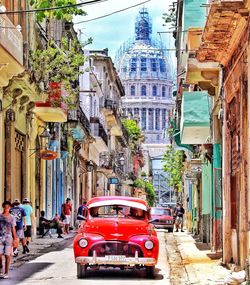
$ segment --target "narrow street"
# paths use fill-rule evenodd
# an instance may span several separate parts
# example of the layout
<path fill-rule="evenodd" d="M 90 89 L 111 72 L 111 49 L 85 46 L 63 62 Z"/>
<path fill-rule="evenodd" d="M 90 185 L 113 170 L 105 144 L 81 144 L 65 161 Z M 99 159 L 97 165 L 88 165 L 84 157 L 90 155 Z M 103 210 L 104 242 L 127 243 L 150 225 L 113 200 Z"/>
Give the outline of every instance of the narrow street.
<path fill-rule="evenodd" d="M 167 260 L 165 238 L 172 235 L 167 233 L 165 237 L 164 232 L 159 232 L 160 246 L 160 250 L 159 261 L 156 270 L 156 275 L 155 280 L 146 279 L 144 270 L 139 271 L 127 270 L 122 271 L 115 269 L 102 269 L 97 271 L 92 269 L 89 273 L 87 280 L 78 280 L 76 276 L 76 266 L 74 262 L 73 252 L 71 242 L 67 247 L 57 251 L 52 251 L 41 256 L 34 260 L 29 262 L 10 272 L 10 280 L 1 280 L 1 284 L 6 284 L 10 285 L 18 284 L 22 285 L 31 284 L 42 285 L 51 284 L 55 285 L 82 284 L 84 283 L 90 285 L 95 284 L 93 285 L 103 284 L 104 280 L 106 284 L 125 284 L 136 285 L 139 281 L 146 285 L 153 284 L 161 284 L 168 285 L 170 284 L 169 277 L 169 268 Z"/>
<path fill-rule="evenodd" d="M 160 242 L 160 252 L 158 265 L 156 267 L 156 275 L 154 280 L 147 279 L 144 270 L 126 270 L 122 271 L 117 269 L 106 269 L 96 270 L 92 269 L 88 272 L 88 276 L 86 280 L 78 280 L 76 277 L 76 266 L 74 262 L 72 246 L 72 239 L 62 243 L 62 248 L 58 246 L 37 258 L 18 267 L 10 271 L 10 279 L 5 281 L 1 279 L 1 284 L 5 284 L 12 285 L 16 284 L 25 285 L 31 284 L 42 285 L 51 284 L 55 285 L 78 284 L 96 285 L 101 284 L 105 281 L 105 284 L 128 284 L 134 285 L 140 283 L 147 285 L 154 285 L 158 284 L 171 285 L 187 285 L 191 284 L 214 285 L 218 285 L 223 284 L 223 279 L 229 272 L 225 269 L 218 265 L 218 260 L 213 260 L 207 257 L 207 251 L 199 251 L 193 238 L 186 233 L 169 233 L 163 230 L 159 230 L 158 235 Z"/>

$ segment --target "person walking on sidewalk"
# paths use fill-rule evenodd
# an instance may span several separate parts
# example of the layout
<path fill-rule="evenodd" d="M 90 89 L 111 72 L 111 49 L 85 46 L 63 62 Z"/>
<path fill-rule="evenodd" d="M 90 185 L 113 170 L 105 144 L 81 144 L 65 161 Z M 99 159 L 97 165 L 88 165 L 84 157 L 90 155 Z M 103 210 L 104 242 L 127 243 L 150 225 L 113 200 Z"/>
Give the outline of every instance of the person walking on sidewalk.
<path fill-rule="evenodd" d="M 183 204 L 179 204 L 178 202 L 176 209 L 175 207 L 175 214 L 176 218 L 175 220 L 176 232 L 180 231 L 179 230 L 179 228 L 181 228 L 181 232 L 184 232 L 183 227 L 183 217 L 185 213 L 185 209 L 183 208 Z"/>
<path fill-rule="evenodd" d="M 69 198 L 67 198 L 66 201 L 67 202 L 62 205 L 62 210 L 63 222 L 65 227 L 65 231 L 68 235 L 69 231 L 69 228 L 71 220 L 71 214 L 72 210 L 71 199 Z"/>
<path fill-rule="evenodd" d="M 26 240 L 26 245 L 28 246 L 31 240 L 32 234 L 32 229 L 34 224 L 34 220 L 33 209 L 31 205 L 30 206 L 30 202 L 29 198 L 24 198 L 21 207 L 25 210 L 26 216 L 26 231 L 25 229 L 24 233 Z"/>
<path fill-rule="evenodd" d="M 26 239 L 24 235 L 24 231 L 26 231 L 26 215 L 25 210 L 21 207 L 20 206 L 20 201 L 17 199 L 16 198 L 13 204 L 13 208 L 10 209 L 10 213 L 15 217 L 16 221 L 16 231 L 17 241 L 17 245 L 19 244 L 19 240 L 21 240 L 23 249 L 23 252 L 21 253 L 25 254 L 29 252 L 29 250 L 26 244 Z M 17 248 L 13 248 L 14 257 L 17 257 L 18 253 L 18 249 Z"/>
<path fill-rule="evenodd" d="M 17 242 L 16 241 L 16 221 L 14 216 L 10 214 L 11 202 L 7 201 L 6 201 L 2 204 L 3 210 L 2 214 L 0 214 L 0 278 L 8 279 L 8 275 L 10 262 L 12 248 L 12 244 Z M 2 258 L 3 254 L 5 257 L 5 270 L 3 274 L 3 267 Z"/>

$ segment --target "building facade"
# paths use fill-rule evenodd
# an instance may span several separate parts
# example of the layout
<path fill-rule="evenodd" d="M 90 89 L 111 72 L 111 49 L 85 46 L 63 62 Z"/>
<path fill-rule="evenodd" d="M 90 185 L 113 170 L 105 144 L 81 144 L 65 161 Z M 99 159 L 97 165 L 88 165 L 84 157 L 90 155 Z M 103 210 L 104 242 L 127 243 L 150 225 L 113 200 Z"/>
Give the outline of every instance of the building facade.
<path fill-rule="evenodd" d="M 139 118 L 139 123 L 145 138 L 143 146 L 143 152 L 145 164 L 144 169 L 148 177 L 150 173 L 153 159 L 163 155 L 167 143 L 169 142 L 166 134 L 166 130 L 169 124 L 169 118 L 171 117 L 173 105 L 172 90 L 173 83 L 169 69 L 169 63 L 165 51 L 161 45 L 152 39 L 152 27 L 150 18 L 147 9 L 143 8 L 140 11 L 135 23 L 135 34 L 134 39 L 124 43 L 117 53 L 117 64 L 118 72 L 121 78 L 126 94 L 123 100 L 123 106 L 125 113 L 135 118 Z"/>

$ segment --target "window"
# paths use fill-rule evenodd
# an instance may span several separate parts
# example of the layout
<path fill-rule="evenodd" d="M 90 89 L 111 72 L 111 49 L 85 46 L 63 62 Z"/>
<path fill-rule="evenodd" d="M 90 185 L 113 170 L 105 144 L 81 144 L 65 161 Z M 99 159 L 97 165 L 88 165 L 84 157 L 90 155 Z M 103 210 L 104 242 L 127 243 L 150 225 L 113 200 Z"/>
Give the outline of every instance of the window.
<path fill-rule="evenodd" d="M 160 109 L 156 109 L 155 118 L 155 128 L 156 130 L 160 130 Z"/>
<path fill-rule="evenodd" d="M 156 72 L 157 71 L 157 67 L 156 58 L 151 58 L 151 71 Z"/>
<path fill-rule="evenodd" d="M 152 96 L 157 96 L 157 86 L 154 85 L 152 88 Z"/>
<path fill-rule="evenodd" d="M 162 97 L 166 97 L 166 87 L 164 85 L 162 88 Z"/>
<path fill-rule="evenodd" d="M 134 108 L 134 115 L 139 115 L 139 108 Z"/>
<path fill-rule="evenodd" d="M 164 60 L 165 59 L 160 59 L 160 72 L 166 72 L 166 64 Z"/>
<path fill-rule="evenodd" d="M 145 58 L 141 58 L 141 71 L 143 72 L 147 71 L 147 59 Z"/>
<path fill-rule="evenodd" d="M 141 87 L 141 96 L 146 96 L 147 95 L 146 92 L 146 86 L 144 85 L 142 86 Z"/>
<path fill-rule="evenodd" d="M 132 58 L 131 61 L 131 67 L 130 71 L 133 72 L 135 72 L 137 68 L 137 59 L 136 58 Z"/>
<path fill-rule="evenodd" d="M 148 114 L 148 128 L 149 130 L 153 130 L 154 128 L 154 109 L 150 108 L 149 107 Z"/>
<path fill-rule="evenodd" d="M 166 109 L 162 110 L 162 129 L 165 129 L 166 127 L 166 110 L 164 110 Z"/>
<path fill-rule="evenodd" d="M 142 130 L 146 130 L 146 114 L 147 110 L 148 109 L 144 108 L 142 110 L 142 121 L 141 119 L 142 123 Z"/>
<path fill-rule="evenodd" d="M 130 88 L 130 94 L 131 96 L 135 96 L 135 87 L 133 84 Z"/>

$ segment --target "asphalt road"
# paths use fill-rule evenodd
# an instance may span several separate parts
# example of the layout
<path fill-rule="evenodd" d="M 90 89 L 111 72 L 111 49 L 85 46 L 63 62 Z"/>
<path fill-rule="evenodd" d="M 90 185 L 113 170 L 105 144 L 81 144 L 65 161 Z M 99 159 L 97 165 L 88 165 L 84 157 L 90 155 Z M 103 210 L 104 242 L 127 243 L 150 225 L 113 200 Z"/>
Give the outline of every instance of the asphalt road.
<path fill-rule="evenodd" d="M 156 275 L 155 279 L 147 279 L 144 270 L 126 270 L 122 271 L 119 269 L 104 269 L 96 270 L 90 269 L 87 279 L 78 280 L 76 276 L 76 265 L 74 262 L 72 246 L 71 244 L 59 250 L 46 253 L 32 261 L 25 264 L 20 267 L 10 271 L 10 280 L 1 280 L 1 285 L 3 284 L 13 285 L 11 284 L 29 285 L 33 284 L 40 285 L 45 285 L 49 284 L 58 285 L 83 284 L 88 285 L 94 285 L 117 284 L 121 285 L 125 284 L 134 285 L 140 283 L 144 285 L 154 285 L 159 284 L 170 285 L 169 274 L 169 267 L 167 259 L 165 239 L 169 234 L 164 235 L 164 231 L 159 231 L 158 235 L 160 242 L 160 253 L 158 265 L 156 267 Z"/>

